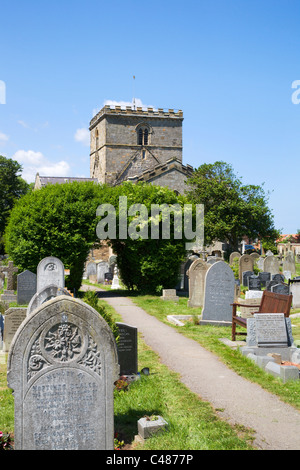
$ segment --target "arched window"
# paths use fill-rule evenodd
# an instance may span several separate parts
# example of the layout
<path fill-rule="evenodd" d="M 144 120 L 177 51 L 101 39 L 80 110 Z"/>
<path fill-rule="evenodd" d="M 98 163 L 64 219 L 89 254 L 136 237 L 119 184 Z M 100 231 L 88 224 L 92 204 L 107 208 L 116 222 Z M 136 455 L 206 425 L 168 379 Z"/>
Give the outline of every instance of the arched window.
<path fill-rule="evenodd" d="M 149 145 L 149 131 L 148 127 L 144 126 L 140 126 L 137 130 L 137 141 L 138 145 L 146 146 Z"/>

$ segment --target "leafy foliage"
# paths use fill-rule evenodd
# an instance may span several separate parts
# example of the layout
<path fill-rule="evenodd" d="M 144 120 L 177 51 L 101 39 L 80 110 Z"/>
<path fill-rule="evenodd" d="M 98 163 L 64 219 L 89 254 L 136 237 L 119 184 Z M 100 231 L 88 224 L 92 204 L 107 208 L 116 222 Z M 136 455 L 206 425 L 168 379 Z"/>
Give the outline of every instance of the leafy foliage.
<path fill-rule="evenodd" d="M 231 245 L 233 249 L 237 249 L 239 240 L 245 235 L 252 239 L 275 239 L 278 235 L 278 231 L 275 230 L 272 214 L 267 204 L 269 195 L 265 193 L 263 186 L 251 185 L 243 185 L 241 180 L 237 178 L 230 164 L 220 161 L 210 164 L 202 164 L 187 181 L 190 188 L 186 193 L 192 202 L 204 204 L 205 220 L 205 225 L 204 232 L 206 244 L 210 244 L 215 240 L 227 240 Z"/>
<path fill-rule="evenodd" d="M 0 238 L 2 237 L 10 212 L 16 201 L 18 199 L 29 191 L 29 186 L 26 181 L 21 178 L 19 174 L 22 170 L 22 166 L 18 162 L 0 155 Z M 2 243 L 0 240 L 0 253 L 3 249 Z"/>

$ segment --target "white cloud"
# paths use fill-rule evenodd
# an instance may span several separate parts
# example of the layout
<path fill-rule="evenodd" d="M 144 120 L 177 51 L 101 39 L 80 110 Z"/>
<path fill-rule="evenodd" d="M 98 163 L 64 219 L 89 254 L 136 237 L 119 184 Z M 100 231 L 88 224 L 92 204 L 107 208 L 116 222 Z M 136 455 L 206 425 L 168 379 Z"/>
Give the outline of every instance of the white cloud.
<path fill-rule="evenodd" d="M 74 137 L 76 141 L 81 143 L 86 146 L 89 146 L 90 144 L 90 134 L 88 129 L 84 128 L 79 128 L 81 129 L 77 129 L 77 130 Z"/>
<path fill-rule="evenodd" d="M 5 142 L 9 140 L 9 136 L 1 132 L 0 133 L 0 142 Z"/>
<path fill-rule="evenodd" d="M 102 107 L 107 105 L 115 107 L 116 106 L 122 106 L 120 107 L 124 108 L 127 106 L 133 107 L 133 99 L 131 102 L 127 101 L 119 101 L 109 100 L 105 100 Z M 147 105 L 143 103 L 141 99 L 137 98 L 135 98 L 135 106 L 144 108 L 144 109 L 149 107 L 154 109 L 158 109 L 155 106 L 151 105 Z M 94 108 L 92 111 L 92 116 L 94 117 L 102 108 Z"/>
<path fill-rule="evenodd" d="M 49 161 L 41 152 L 36 152 L 32 150 L 24 151 L 26 150 L 19 150 L 13 155 L 12 159 L 17 161 L 22 164 L 23 169 L 22 173 L 22 177 L 29 183 L 34 182 L 37 172 L 42 176 L 69 176 L 68 173 L 70 170 L 70 166 L 66 161 L 54 162 Z"/>

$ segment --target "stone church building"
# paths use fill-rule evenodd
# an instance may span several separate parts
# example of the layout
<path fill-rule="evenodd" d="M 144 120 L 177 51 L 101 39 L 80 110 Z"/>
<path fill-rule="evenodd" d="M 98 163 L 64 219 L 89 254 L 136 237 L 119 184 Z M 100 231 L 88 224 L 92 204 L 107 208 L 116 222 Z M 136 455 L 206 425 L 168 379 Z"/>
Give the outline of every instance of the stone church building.
<path fill-rule="evenodd" d="M 90 121 L 90 178 L 55 177 L 36 175 L 35 190 L 49 184 L 62 183 L 76 181 L 92 180 L 111 185 L 118 185 L 125 181 L 130 181 L 134 183 L 141 181 L 161 186 L 166 186 L 175 191 L 182 194 L 187 188 L 185 181 L 193 172 L 193 168 L 189 165 L 182 165 L 182 131 L 183 115 L 182 111 L 167 110 L 159 109 L 134 107 L 130 106 L 125 108 L 105 106 Z"/>

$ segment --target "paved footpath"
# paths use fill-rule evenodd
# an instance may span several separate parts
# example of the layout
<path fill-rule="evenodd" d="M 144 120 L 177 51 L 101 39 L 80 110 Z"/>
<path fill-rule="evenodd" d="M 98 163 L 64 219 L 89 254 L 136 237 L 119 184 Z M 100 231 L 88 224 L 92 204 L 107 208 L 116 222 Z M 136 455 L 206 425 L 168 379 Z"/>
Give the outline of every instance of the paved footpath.
<path fill-rule="evenodd" d="M 214 355 L 203 348 L 196 342 L 181 335 L 176 329 L 161 322 L 136 305 L 128 298 L 119 296 L 111 291 L 104 291 L 96 288 L 99 292 L 99 297 L 106 301 L 121 315 L 123 322 L 136 327 L 147 345 L 151 347 L 160 357 L 161 361 L 170 369 L 180 374 L 181 380 L 190 390 L 198 395 L 203 400 L 211 403 L 214 408 L 224 410 L 217 414 L 232 424 L 236 423 L 256 430 L 254 445 L 258 448 L 265 450 L 300 450 L 300 413 L 292 407 L 282 402 L 275 396 L 264 390 L 258 385 L 244 379 L 228 368 Z M 84 285 L 85 290 L 92 287 Z"/>

